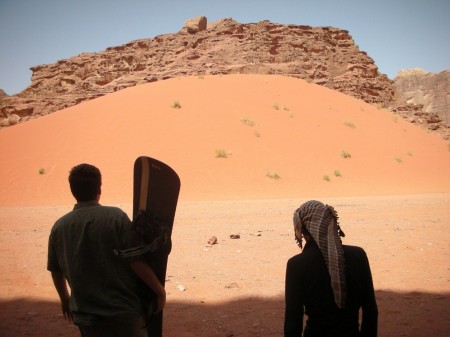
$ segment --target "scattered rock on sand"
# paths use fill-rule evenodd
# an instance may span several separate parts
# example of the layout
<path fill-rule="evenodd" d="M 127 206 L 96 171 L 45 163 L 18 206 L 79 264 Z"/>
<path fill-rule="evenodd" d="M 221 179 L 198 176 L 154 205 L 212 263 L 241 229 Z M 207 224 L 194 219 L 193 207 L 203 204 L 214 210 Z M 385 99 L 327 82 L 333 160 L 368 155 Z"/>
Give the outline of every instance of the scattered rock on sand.
<path fill-rule="evenodd" d="M 181 284 L 177 286 L 177 289 L 182 292 L 183 292 L 187 289 L 182 285 Z"/>
<path fill-rule="evenodd" d="M 213 245 L 218 243 L 218 241 L 217 237 L 213 236 L 209 238 L 207 242 L 208 242 L 209 245 Z"/>
<path fill-rule="evenodd" d="M 237 283 L 233 282 L 234 283 L 231 283 L 225 286 L 225 288 L 229 289 L 238 288 L 239 288 L 239 285 Z"/>

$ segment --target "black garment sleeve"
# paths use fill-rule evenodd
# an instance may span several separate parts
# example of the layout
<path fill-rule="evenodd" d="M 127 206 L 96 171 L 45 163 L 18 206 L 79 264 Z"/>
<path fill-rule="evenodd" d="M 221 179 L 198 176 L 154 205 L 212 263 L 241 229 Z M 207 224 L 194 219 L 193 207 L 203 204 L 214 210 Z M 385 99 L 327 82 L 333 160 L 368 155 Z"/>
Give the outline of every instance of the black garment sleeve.
<path fill-rule="evenodd" d="M 378 311 L 371 272 L 369 262 L 367 256 L 364 251 L 361 260 L 361 273 L 363 278 L 362 301 L 362 311 L 361 334 L 362 337 L 377 337 Z"/>
<path fill-rule="evenodd" d="M 284 337 L 302 337 L 304 308 L 301 287 L 301 281 L 299 275 L 297 266 L 293 262 L 295 261 L 289 260 L 287 264 L 285 283 L 285 310 L 284 333 Z"/>

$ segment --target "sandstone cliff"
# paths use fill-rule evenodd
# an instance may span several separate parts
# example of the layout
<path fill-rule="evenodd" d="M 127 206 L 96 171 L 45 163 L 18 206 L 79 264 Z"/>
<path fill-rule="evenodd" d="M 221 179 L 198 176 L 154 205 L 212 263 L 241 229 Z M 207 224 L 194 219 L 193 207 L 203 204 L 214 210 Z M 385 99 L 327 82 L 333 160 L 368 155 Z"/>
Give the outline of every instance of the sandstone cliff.
<path fill-rule="evenodd" d="M 395 76 L 394 81 L 397 93 L 406 103 L 411 104 L 419 105 L 423 106 L 422 112 L 427 113 L 436 114 L 441 121 L 446 125 L 450 125 L 450 71 L 446 70 L 437 74 L 420 69 L 410 69 L 401 71 Z"/>
<path fill-rule="evenodd" d="M 178 33 L 161 35 L 152 38 L 133 41 L 122 46 L 112 47 L 97 53 L 86 53 L 51 64 L 32 67 L 31 85 L 19 94 L 2 98 L 0 109 L 0 126 L 5 126 L 46 114 L 110 93 L 132 86 L 179 76 L 207 74 L 253 73 L 262 74 L 275 74 L 298 77 L 384 107 L 390 107 L 397 99 L 393 82 L 379 72 L 373 60 L 355 44 L 348 31 L 330 27 L 315 27 L 295 25 L 284 25 L 263 21 L 256 23 L 242 24 L 228 18 L 208 24 L 205 16 L 186 21 L 184 26 Z"/>
<path fill-rule="evenodd" d="M 161 35 L 153 38 L 133 41 L 122 46 L 112 47 L 97 53 L 86 53 L 51 64 L 32 67 L 32 84 L 19 94 L 3 98 L 0 112 L 3 125 L 8 125 L 11 116 L 17 116 L 24 120 L 45 114 L 134 85 L 186 75 L 244 73 L 277 74 L 298 77 L 345 93 L 369 102 L 387 106 L 394 96 L 394 86 L 385 75 L 379 74 L 374 61 L 356 46 L 352 38 L 347 31 L 335 28 L 275 24 L 268 21 L 263 21 L 256 23 L 242 24 L 230 19 L 224 19 L 207 25 L 205 17 L 186 21 L 185 25 L 178 33 Z"/>

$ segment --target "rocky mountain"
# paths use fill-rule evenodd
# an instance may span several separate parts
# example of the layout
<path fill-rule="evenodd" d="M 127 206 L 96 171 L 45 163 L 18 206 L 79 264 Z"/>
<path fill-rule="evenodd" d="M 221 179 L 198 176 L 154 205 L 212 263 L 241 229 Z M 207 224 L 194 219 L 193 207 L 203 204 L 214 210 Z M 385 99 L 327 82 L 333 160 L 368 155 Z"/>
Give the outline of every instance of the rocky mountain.
<path fill-rule="evenodd" d="M 403 70 L 396 74 L 394 81 L 396 90 L 400 97 L 408 104 L 422 106 L 421 112 L 431 115 L 434 114 L 446 125 L 450 125 L 450 71 L 446 70 L 436 74 L 420 69 Z"/>
<path fill-rule="evenodd" d="M 297 77 L 339 91 L 370 103 L 385 107 L 399 106 L 394 83 L 385 75 L 379 73 L 374 61 L 356 45 L 348 31 L 330 27 L 315 27 L 296 25 L 283 25 L 265 21 L 243 24 L 227 18 L 209 24 L 204 16 L 186 21 L 178 33 L 160 35 L 152 38 L 133 41 L 121 46 L 112 47 L 98 53 L 86 53 L 51 64 L 32 67 L 31 85 L 17 95 L 3 97 L 0 107 L 0 126 L 6 126 L 40 116 L 135 85 L 182 76 L 195 75 L 213 75 L 239 73 L 276 74 Z"/>

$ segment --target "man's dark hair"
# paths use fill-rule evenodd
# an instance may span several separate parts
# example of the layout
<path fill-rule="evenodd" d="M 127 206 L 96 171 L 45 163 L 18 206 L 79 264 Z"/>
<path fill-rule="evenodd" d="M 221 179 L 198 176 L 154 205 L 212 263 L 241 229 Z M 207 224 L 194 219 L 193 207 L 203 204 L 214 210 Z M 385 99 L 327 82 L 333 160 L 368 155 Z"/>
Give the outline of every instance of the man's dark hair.
<path fill-rule="evenodd" d="M 79 164 L 71 169 L 69 176 L 70 189 L 73 195 L 78 202 L 82 202 L 96 200 L 97 195 L 101 192 L 101 175 L 100 170 L 96 167 L 92 165 L 88 164 Z"/>

